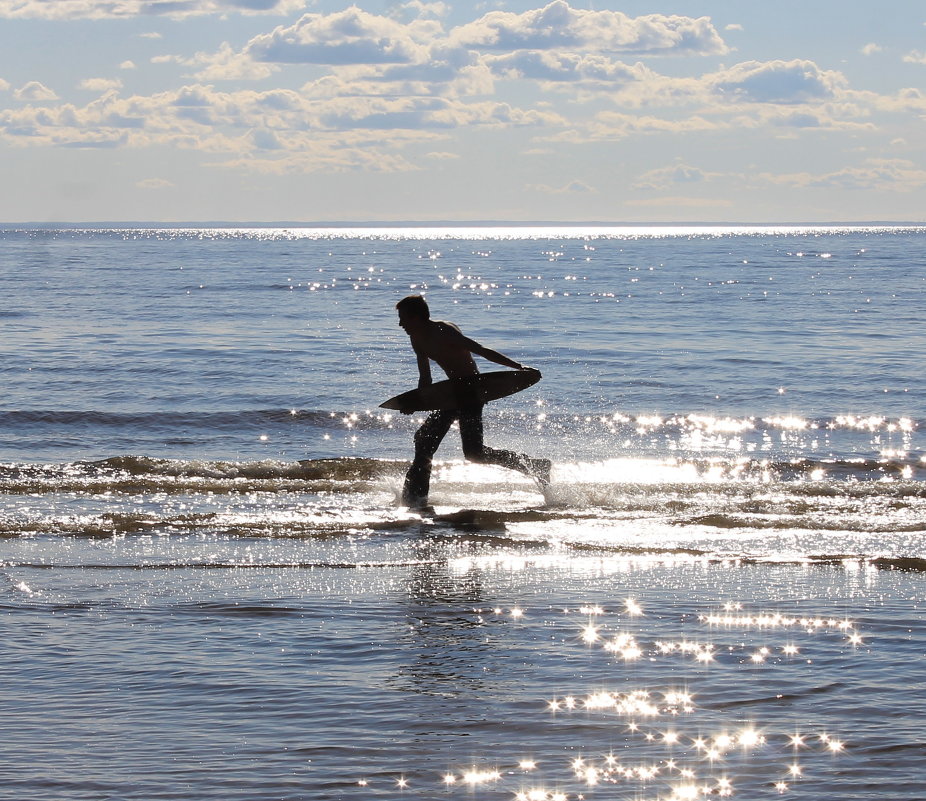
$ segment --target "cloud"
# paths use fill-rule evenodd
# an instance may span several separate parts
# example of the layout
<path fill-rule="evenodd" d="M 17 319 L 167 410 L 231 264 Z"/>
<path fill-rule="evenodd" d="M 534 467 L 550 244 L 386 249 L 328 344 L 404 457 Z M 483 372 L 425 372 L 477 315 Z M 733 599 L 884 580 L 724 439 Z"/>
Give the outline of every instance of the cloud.
<path fill-rule="evenodd" d="M 918 88 L 905 88 L 892 95 L 880 95 L 868 92 L 859 92 L 853 93 L 858 102 L 874 109 L 896 113 L 904 113 L 921 114 L 926 112 L 926 93 Z"/>
<path fill-rule="evenodd" d="M 618 11 L 598 11 L 573 9 L 563 0 L 555 0 L 545 7 L 521 13 L 494 11 L 473 22 L 454 29 L 449 36 L 452 44 L 497 51 L 565 49 L 587 52 L 718 54 L 727 53 L 727 48 L 707 17 L 694 18 L 654 14 L 632 18 Z"/>
<path fill-rule="evenodd" d="M 119 68 L 125 70 L 133 70 L 137 68 L 136 64 L 132 60 L 127 60 L 120 63 Z"/>
<path fill-rule="evenodd" d="M 860 166 L 846 168 L 825 174 L 799 173 L 778 175 L 762 174 L 761 178 L 770 183 L 804 189 L 815 188 L 868 191 L 873 190 L 909 192 L 926 186 L 926 171 L 912 162 L 901 159 L 870 159 Z"/>
<path fill-rule="evenodd" d="M 85 79 L 80 82 L 79 87 L 80 89 L 98 92 L 105 92 L 121 88 L 123 85 L 121 80 L 115 79 L 95 78 L 97 79 Z"/>
<path fill-rule="evenodd" d="M 214 165 L 276 173 L 327 170 L 410 170 L 451 157 L 457 135 L 466 129 L 506 130 L 529 127 L 533 136 L 518 152 L 555 152 L 554 145 L 620 141 L 629 137 L 677 138 L 742 133 L 757 139 L 806 137 L 822 131 L 866 132 L 875 128 L 875 111 L 919 115 L 926 112 L 926 94 L 914 88 L 890 96 L 851 89 L 844 75 L 803 59 L 746 62 L 700 74 L 691 73 L 688 60 L 678 75 L 661 73 L 622 54 L 697 54 L 727 50 L 709 20 L 653 14 L 635 19 L 615 11 L 576 10 L 560 0 L 524 13 L 491 12 L 467 25 L 445 29 L 448 8 L 440 3 L 398 0 L 383 17 L 353 6 L 331 14 L 305 13 L 239 46 L 223 42 L 214 52 L 155 56 L 152 62 L 185 66 L 187 86 L 145 95 L 125 96 L 118 79 L 89 78 L 79 85 L 102 96 L 85 105 L 62 101 L 42 83 L 31 82 L 14 93 L 24 104 L 0 103 L 0 137 L 6 144 L 66 147 L 182 148 L 215 155 Z M 685 193 L 681 188 L 715 180 L 718 176 L 680 162 L 639 176 L 636 189 Z M 244 90 L 240 82 L 283 75 L 279 89 Z M 566 194 L 593 190 L 576 181 L 541 190 Z M 522 105 L 511 100 L 527 96 L 531 101 Z"/>
<path fill-rule="evenodd" d="M 418 18 L 426 18 L 426 17 L 438 19 L 445 18 L 450 12 L 451 8 L 447 3 L 441 2 L 424 2 L 421 0 L 410 0 L 398 8 L 398 13 L 408 13 Z"/>
<path fill-rule="evenodd" d="M 152 61 L 158 63 L 174 62 L 194 69 L 193 77 L 197 80 L 205 82 L 235 80 L 262 80 L 272 75 L 278 68 L 274 65 L 259 63 L 244 53 L 237 52 L 225 41 L 216 53 L 199 52 L 188 58 L 167 55 L 154 57 Z"/>
<path fill-rule="evenodd" d="M 744 25 L 736 23 L 732 23 L 725 26 L 723 30 L 730 31 L 740 32 L 744 31 Z"/>
<path fill-rule="evenodd" d="M 880 52 L 884 49 L 879 45 L 875 43 L 868 43 L 862 47 L 860 51 L 862 55 L 869 56 Z"/>
<path fill-rule="evenodd" d="M 672 76 L 658 73 L 639 63 L 631 65 L 610 61 L 606 57 L 531 51 L 523 51 L 503 56 L 486 56 L 486 62 L 498 76 L 508 79 L 534 79 L 548 90 L 571 84 L 584 90 L 578 99 L 606 99 L 625 111 L 629 109 L 667 109 L 696 108 L 701 116 L 726 115 L 737 111 L 761 117 L 764 108 L 787 107 L 820 109 L 828 104 L 831 108 L 820 117 L 844 117 L 867 114 L 862 106 L 871 106 L 880 97 L 872 93 L 865 97 L 848 89 L 848 82 L 841 72 L 824 70 L 808 60 L 746 62 L 699 76 Z"/>
<path fill-rule="evenodd" d="M 707 82 L 714 94 L 736 102 L 745 102 L 787 104 L 817 102 L 833 98 L 846 87 L 847 81 L 840 72 L 822 70 L 812 61 L 795 59 L 790 61 L 743 62 L 729 69 L 715 73 L 707 78 Z"/>
<path fill-rule="evenodd" d="M 141 16 L 164 16 L 175 18 L 236 12 L 247 15 L 260 14 L 286 14 L 303 8 L 306 0 L 0 0 L 0 18 L 15 19 L 35 19 L 54 20 L 131 18 Z"/>
<path fill-rule="evenodd" d="M 195 84 L 147 96 L 123 97 L 113 90 L 82 107 L 68 103 L 0 110 L 0 138 L 11 144 L 62 147 L 121 147 L 139 149 L 163 146 L 227 155 L 224 166 L 279 172 L 355 169 L 396 170 L 418 169 L 398 151 L 412 144 L 446 139 L 456 129 L 478 127 L 495 129 L 560 126 L 562 117 L 546 109 L 525 109 L 495 101 L 469 103 L 453 98 L 360 96 L 313 98 L 297 91 L 280 89 L 263 92 L 244 90 L 223 92 L 210 85 Z M 351 141 L 369 152 L 352 152 Z"/>
<path fill-rule="evenodd" d="M 793 137 L 809 131 L 837 131 L 862 132 L 876 130 L 870 114 L 875 103 L 889 103 L 882 96 L 854 93 L 845 88 L 845 80 L 841 74 L 816 70 L 811 62 L 770 62 L 766 64 L 749 62 L 699 78 L 674 78 L 648 72 L 639 74 L 639 81 L 615 85 L 606 95 L 621 111 L 599 111 L 589 118 L 573 116 L 548 141 L 578 144 L 599 141 L 617 141 L 633 136 L 678 136 L 752 130 L 773 132 L 780 137 Z M 915 90 L 908 90 L 904 97 L 892 99 L 889 104 L 893 110 L 915 113 L 926 107 L 926 100 Z M 631 113 L 638 108 L 652 109 L 647 114 Z M 795 80 L 794 75 L 806 76 Z"/>
<path fill-rule="evenodd" d="M 39 102 L 48 101 L 55 101 L 59 99 L 56 93 L 38 81 L 32 81 L 27 83 L 19 89 L 14 92 L 14 97 L 18 100 Z"/>
<path fill-rule="evenodd" d="M 707 173 L 698 168 L 680 163 L 649 171 L 640 176 L 634 184 L 632 188 L 646 190 L 662 190 L 681 185 L 689 185 L 703 183 L 720 174 Z"/>
<path fill-rule="evenodd" d="M 725 198 L 703 198 L 679 196 L 668 197 L 635 199 L 626 201 L 624 205 L 632 207 L 689 208 L 728 208 L 733 206 L 733 201 Z"/>
<path fill-rule="evenodd" d="M 63 148 L 72 149 L 93 149 L 110 150 L 118 148 L 125 143 L 125 135 L 101 135 L 88 132 L 78 132 L 70 139 L 58 141 L 58 146 Z"/>
<path fill-rule="evenodd" d="M 846 191 L 865 191 L 876 190 L 898 192 L 909 192 L 926 186 L 926 170 L 911 161 L 900 159 L 869 159 L 860 166 L 848 167 L 833 172 L 816 174 L 808 172 L 781 174 L 764 173 L 754 174 L 706 172 L 700 169 L 679 163 L 643 173 L 632 188 L 642 190 L 665 190 L 683 186 L 694 186 L 713 181 L 722 180 L 753 189 L 759 184 L 782 186 L 803 190 L 815 188 Z M 659 205 L 684 204 L 685 198 L 673 197 L 634 201 L 633 205 Z M 697 205 L 701 202 L 690 198 Z"/>
<path fill-rule="evenodd" d="M 354 6 L 344 11 L 329 15 L 307 14 L 292 25 L 278 27 L 271 33 L 254 37 L 238 52 L 225 42 L 217 53 L 198 53 L 191 58 L 172 56 L 156 57 L 158 62 L 176 62 L 196 69 L 192 76 L 201 81 L 261 79 L 290 65 L 309 64 L 331 67 L 331 73 L 305 86 L 314 95 L 402 95 L 443 94 L 448 96 L 487 95 L 494 91 L 493 75 L 479 54 L 464 48 L 448 46 L 440 24 L 432 20 L 417 20 L 404 24 L 392 18 L 372 15 Z"/>
<path fill-rule="evenodd" d="M 530 50 L 522 50 L 507 55 L 487 58 L 486 63 L 495 74 L 505 78 L 534 80 L 546 83 L 572 83 L 585 82 L 601 84 L 633 83 L 646 80 L 654 74 L 640 63 L 630 66 L 596 54 L 591 55 Z"/>
<path fill-rule="evenodd" d="M 918 50 L 914 50 L 902 56 L 905 63 L 910 63 L 926 65 L 926 53 Z"/>
<path fill-rule="evenodd" d="M 280 139 L 275 132 L 267 128 L 258 128 L 251 131 L 250 136 L 252 142 L 255 148 L 260 151 L 275 151 L 285 149 Z"/>
<path fill-rule="evenodd" d="M 643 52 L 725 52 L 725 48 L 707 18 L 699 20 L 655 15 L 633 19 L 621 13 L 573 10 L 564 0 L 556 0 L 546 7 L 518 15 L 495 11 L 474 22 L 445 32 L 439 21 L 420 17 L 404 23 L 394 17 L 374 15 L 354 6 L 333 14 L 308 13 L 294 23 L 252 38 L 239 53 L 226 44 L 215 54 L 198 53 L 192 58 L 168 57 L 198 70 L 193 76 L 202 81 L 267 77 L 268 69 L 297 64 L 328 65 L 343 84 L 353 83 L 355 93 L 431 94 L 438 92 L 459 95 L 489 94 L 495 91 L 493 77 L 515 80 L 537 80 L 549 88 L 575 83 L 603 86 L 643 80 L 651 74 L 642 64 L 628 65 L 612 59 L 602 51 Z M 426 12 L 434 4 L 412 3 L 398 9 Z M 492 46 L 485 46 L 486 31 L 492 32 Z M 434 14 L 443 13 L 442 7 L 434 9 Z"/>
<path fill-rule="evenodd" d="M 490 95 L 494 93 L 494 80 L 491 71 L 478 54 L 462 49 L 450 49 L 435 43 L 431 48 L 426 60 L 418 63 L 387 65 L 356 65 L 337 67 L 333 74 L 305 87 L 314 94 L 325 94 L 424 95 L 440 94 L 445 96 Z"/>
<path fill-rule="evenodd" d="M 5 79 L 0 78 L 0 91 L 9 91 L 11 87 L 8 81 L 4 80 Z"/>
<path fill-rule="evenodd" d="M 633 135 L 656 135 L 663 134 L 674 135 L 727 130 L 732 125 L 727 121 L 696 115 L 677 119 L 652 115 L 635 115 L 605 111 L 597 114 L 586 125 L 553 136 L 550 140 L 578 143 L 590 141 L 614 141 L 621 140 Z"/>
<path fill-rule="evenodd" d="M 149 178 L 136 182 L 135 186 L 142 189 L 151 190 L 156 190 L 175 187 L 175 185 L 168 180 L 159 178 Z"/>
<path fill-rule="evenodd" d="M 866 112 L 859 108 L 850 106 L 843 108 L 838 106 L 824 105 L 816 109 L 796 109 L 766 108 L 746 119 L 740 118 L 739 122 L 746 127 L 756 126 L 761 127 L 772 126 L 780 128 L 797 130 L 804 129 L 858 131 L 875 130 L 874 124 L 866 121 L 860 122 L 854 118 L 866 117 Z"/>
<path fill-rule="evenodd" d="M 296 147 L 290 145 L 275 152 L 261 154 L 260 159 L 246 153 L 224 161 L 214 162 L 214 167 L 271 175 L 294 175 L 318 172 L 332 173 L 349 172 L 388 173 L 416 171 L 420 169 L 396 150 L 408 145 L 426 141 L 431 135 L 418 132 L 402 132 L 386 138 L 379 132 L 322 133 L 303 138 Z"/>
<path fill-rule="evenodd" d="M 422 97 L 389 98 L 371 97 L 335 98 L 324 105 L 320 118 L 323 127 L 328 129 L 433 130 L 481 127 L 557 126 L 564 121 L 555 113 L 534 109 L 523 109 L 499 102 L 462 103 L 451 98 Z"/>
<path fill-rule="evenodd" d="M 430 53 L 424 42 L 437 36 L 442 31 L 438 22 L 420 21 L 404 25 L 390 18 L 374 15 L 354 6 L 343 11 L 333 14 L 306 14 L 293 25 L 279 27 L 269 34 L 257 36 L 248 43 L 245 53 L 255 61 L 278 64 L 310 64 L 331 65 L 424 63 Z"/>
<path fill-rule="evenodd" d="M 574 180 L 563 186 L 559 187 L 552 187 L 546 184 L 530 184 L 525 186 L 526 191 L 557 195 L 584 194 L 597 193 L 597 189 L 579 180 Z"/>

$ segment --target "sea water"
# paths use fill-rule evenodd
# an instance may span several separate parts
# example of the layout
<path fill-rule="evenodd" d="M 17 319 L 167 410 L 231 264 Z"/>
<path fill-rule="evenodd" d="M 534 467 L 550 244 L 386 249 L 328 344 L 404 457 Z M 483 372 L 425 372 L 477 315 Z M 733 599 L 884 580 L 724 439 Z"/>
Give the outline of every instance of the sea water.
<path fill-rule="evenodd" d="M 0 408 L 0 591 L 4 696 L 0 798 L 78 799 L 659 798 L 920 799 L 926 788 L 922 738 L 926 479 L 922 304 L 926 282 L 926 228 L 907 226 L 443 228 L 156 227 L 68 228 L 0 227 L 4 396 Z M 468 336 L 544 373 L 537 386 L 486 407 L 486 442 L 553 459 L 552 485 L 544 490 L 520 474 L 464 463 L 455 430 L 438 451 L 429 511 L 409 511 L 398 500 L 415 428 L 423 418 L 381 410 L 379 402 L 417 384 L 417 366 L 393 306 L 412 293 L 425 293 L 435 317 L 456 322 Z"/>

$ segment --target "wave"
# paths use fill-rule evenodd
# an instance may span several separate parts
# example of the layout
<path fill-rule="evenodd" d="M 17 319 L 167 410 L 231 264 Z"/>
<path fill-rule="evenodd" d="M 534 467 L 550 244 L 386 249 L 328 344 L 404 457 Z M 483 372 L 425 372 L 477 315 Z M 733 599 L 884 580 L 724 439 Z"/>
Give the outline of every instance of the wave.
<path fill-rule="evenodd" d="M 597 463 L 555 463 L 550 486 L 542 490 L 529 478 L 500 468 L 456 462 L 436 463 L 429 510 L 415 511 L 400 506 L 398 496 L 407 461 L 352 458 L 244 462 L 170 459 L 121 454 L 104 460 L 49 464 L 0 464 L 0 539 L 8 541 L 11 554 L 27 555 L 12 541 L 31 538 L 132 539 L 151 537 L 194 538 L 188 542 L 263 540 L 268 548 L 292 551 L 292 559 L 257 559 L 258 566 L 308 565 L 307 542 L 334 555 L 325 564 L 369 564 L 349 554 L 359 537 L 365 539 L 367 557 L 394 542 L 443 541 L 494 551 L 539 554 L 557 550 L 615 555 L 619 558 L 831 562 L 857 558 L 882 568 L 918 570 L 926 528 L 926 481 L 904 478 L 905 473 L 877 474 L 885 465 L 857 459 L 837 464 L 836 478 L 819 478 L 816 463 L 770 465 L 720 470 L 715 461 L 612 459 Z M 206 560 L 183 558 L 183 565 L 241 566 L 238 558 Z"/>
<path fill-rule="evenodd" d="M 384 478 L 398 478 L 408 467 L 407 461 L 361 457 L 340 457 L 293 461 L 261 460 L 257 461 L 191 460 L 122 455 L 99 460 L 62 463 L 0 463 L 0 493 L 17 494 L 56 492 L 176 493 L 181 492 L 315 492 L 319 491 L 362 492 Z M 638 497 L 642 488 L 676 488 L 682 494 L 695 495 L 695 490 L 716 495 L 736 493 L 743 487 L 765 487 L 774 484 L 786 484 L 790 495 L 810 497 L 827 496 L 866 498 L 875 496 L 926 498 L 926 462 L 913 457 L 881 459 L 801 459 L 777 461 L 757 460 L 617 458 L 598 462 L 555 464 L 555 475 L 561 503 L 569 504 L 568 488 L 580 488 L 590 500 L 599 492 L 599 505 L 608 505 L 609 490 L 615 499 Z"/>
<path fill-rule="evenodd" d="M 737 529 L 757 531 L 793 531 L 798 530 L 828 532 L 863 531 L 869 534 L 885 533 L 890 534 L 926 532 L 926 521 L 903 524 L 887 519 L 881 523 L 867 518 L 863 520 L 829 519 L 821 515 L 795 516 L 782 514 L 766 517 L 719 513 L 710 513 L 689 518 L 681 518 L 671 521 L 675 526 L 698 526 L 720 529 Z"/>
<path fill-rule="evenodd" d="M 788 432 L 832 432 L 843 431 L 868 433 L 909 434 L 926 427 L 926 420 L 875 414 L 804 417 L 798 414 L 731 417 L 718 417 L 699 413 L 643 414 L 607 413 L 583 411 L 577 412 L 544 413 L 541 421 L 534 415 L 491 410 L 501 421 L 543 423 L 541 427 L 578 434 L 591 433 L 599 435 L 603 427 L 615 433 L 649 432 L 694 433 L 704 436 L 733 436 L 769 430 Z M 284 408 L 209 411 L 163 410 L 139 412 L 117 412 L 94 409 L 25 409 L 0 411 L 0 426 L 13 428 L 36 425 L 126 427 L 142 429 L 178 428 L 192 426 L 215 428 L 238 428 L 251 425 L 291 423 L 323 427 L 339 427 L 347 424 L 359 428 L 383 428 L 405 418 L 391 413 L 372 410 L 333 410 Z"/>
<path fill-rule="evenodd" d="M 171 571 L 192 569 L 221 571 L 260 570 L 354 570 L 413 568 L 446 565 L 445 559 L 412 559 L 353 561 L 321 560 L 303 561 L 258 560 L 243 561 L 214 559 L 205 561 L 185 560 L 172 562 L 106 563 L 72 563 L 0 562 L 0 577 L 5 578 L 12 589 L 20 593 L 29 594 L 33 591 L 27 584 L 15 581 L 3 570 L 52 570 Z M 681 556 L 689 563 L 751 565 L 798 564 L 809 567 L 847 567 L 863 565 L 879 570 L 926 574 L 926 557 L 860 557 L 854 554 L 836 555 L 811 555 L 799 558 L 737 557 L 714 556 L 707 552 L 676 549 L 650 550 L 627 548 L 597 549 L 596 553 L 609 549 L 610 556 L 649 565 L 662 563 L 677 564 Z M 229 604 L 225 614 L 229 616 L 267 616 L 277 613 L 286 614 L 285 608 L 267 611 Z M 55 609 L 97 609 L 100 603 L 87 601 L 53 605 Z M 499 563 L 492 556 L 477 561 L 487 566 Z M 529 561 L 551 564 L 541 557 Z M 576 546 L 574 551 L 592 550 Z M 0 601 L 0 610 L 13 607 L 8 607 Z"/>
<path fill-rule="evenodd" d="M 393 416 L 368 412 L 360 413 L 294 409 L 268 409 L 203 412 L 199 411 L 111 412 L 96 410 L 68 410 L 35 409 L 0 411 L 0 427 L 8 427 L 15 430 L 35 426 L 59 426 L 85 428 L 133 428 L 146 431 L 166 429 L 175 430 L 199 426 L 210 430 L 225 429 L 239 430 L 243 427 L 286 423 L 335 428 L 349 423 L 357 427 L 374 428 L 387 426 Z"/>
<path fill-rule="evenodd" d="M 323 459 L 286 462 L 269 460 L 245 462 L 165 459 L 131 455 L 124 455 L 96 461 L 83 461 L 61 464 L 0 464 L 0 493 L 17 494 L 56 492 L 91 493 L 221 493 L 254 491 L 269 492 L 317 492 L 324 491 L 361 492 L 370 489 L 371 483 L 386 475 L 397 475 L 408 466 L 402 462 L 364 458 Z"/>

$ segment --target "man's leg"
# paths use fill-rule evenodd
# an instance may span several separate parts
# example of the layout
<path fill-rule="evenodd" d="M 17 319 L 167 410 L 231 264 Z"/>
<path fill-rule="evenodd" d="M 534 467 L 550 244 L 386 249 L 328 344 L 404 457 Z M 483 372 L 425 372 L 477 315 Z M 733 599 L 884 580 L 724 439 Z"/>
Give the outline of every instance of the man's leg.
<path fill-rule="evenodd" d="M 435 411 L 430 414 L 414 436 L 415 454 L 412 464 L 406 475 L 403 491 L 403 503 L 408 506 L 416 507 L 425 505 L 428 498 L 432 460 L 434 455 L 456 416 L 454 411 Z"/>
<path fill-rule="evenodd" d="M 524 473 L 538 479 L 544 484 L 548 484 L 551 465 L 548 459 L 532 459 L 525 455 L 510 451 L 491 448 L 484 445 L 484 430 L 481 406 L 462 410 L 459 418 L 464 457 L 471 461 L 497 465 Z"/>

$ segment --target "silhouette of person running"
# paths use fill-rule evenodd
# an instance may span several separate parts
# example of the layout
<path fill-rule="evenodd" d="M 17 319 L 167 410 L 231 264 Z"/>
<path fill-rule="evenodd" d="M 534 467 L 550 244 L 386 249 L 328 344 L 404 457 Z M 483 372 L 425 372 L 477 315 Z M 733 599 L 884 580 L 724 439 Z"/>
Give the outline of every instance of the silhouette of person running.
<path fill-rule="evenodd" d="M 458 420 L 465 459 L 473 462 L 498 465 L 524 473 L 538 479 L 542 485 L 548 484 L 551 462 L 546 459 L 532 459 L 522 454 L 487 447 L 483 441 L 483 403 L 475 401 L 457 409 L 432 411 L 414 436 L 415 452 L 413 463 L 407 473 L 403 490 L 403 504 L 418 508 L 427 505 L 433 457 L 454 420 Z M 417 359 L 419 374 L 419 389 L 432 384 L 430 361 L 436 362 L 451 380 L 479 374 L 474 355 L 516 370 L 529 369 L 498 352 L 485 347 L 463 335 L 459 328 L 452 323 L 431 320 L 429 306 L 421 295 L 404 297 L 397 305 L 399 324 L 408 334 Z M 407 414 L 413 410 L 400 410 Z"/>

